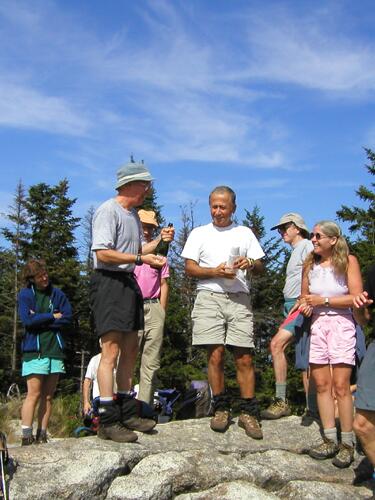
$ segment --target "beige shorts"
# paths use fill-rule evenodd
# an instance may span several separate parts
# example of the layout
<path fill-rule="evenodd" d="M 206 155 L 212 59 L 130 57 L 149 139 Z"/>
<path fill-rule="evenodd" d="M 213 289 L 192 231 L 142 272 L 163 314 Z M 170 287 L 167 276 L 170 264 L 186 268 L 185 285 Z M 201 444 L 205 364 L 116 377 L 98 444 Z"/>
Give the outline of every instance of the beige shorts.
<path fill-rule="evenodd" d="M 212 292 L 205 290 L 199 290 L 192 313 L 193 331 L 193 345 L 204 345 L 215 344 L 250 348 L 254 348 L 253 333 L 253 316 L 251 308 L 250 295 L 245 293 L 222 293 Z"/>

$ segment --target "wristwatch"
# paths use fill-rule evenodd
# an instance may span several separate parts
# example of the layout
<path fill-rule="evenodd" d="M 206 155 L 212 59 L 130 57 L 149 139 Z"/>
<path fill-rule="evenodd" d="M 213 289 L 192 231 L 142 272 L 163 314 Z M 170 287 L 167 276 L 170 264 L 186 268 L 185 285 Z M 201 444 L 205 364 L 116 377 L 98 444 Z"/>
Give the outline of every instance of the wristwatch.
<path fill-rule="evenodd" d="M 139 254 L 141 253 L 137 254 L 135 261 L 135 265 L 137 266 L 141 266 L 143 263 L 141 258 L 141 254 Z"/>
<path fill-rule="evenodd" d="M 254 267 L 254 263 L 255 263 L 254 259 L 250 258 L 247 258 L 248 263 L 249 267 L 249 269 L 253 269 Z"/>
<path fill-rule="evenodd" d="M 329 299 L 330 298 L 326 297 L 324 299 L 324 305 L 325 307 L 329 307 L 330 304 Z"/>

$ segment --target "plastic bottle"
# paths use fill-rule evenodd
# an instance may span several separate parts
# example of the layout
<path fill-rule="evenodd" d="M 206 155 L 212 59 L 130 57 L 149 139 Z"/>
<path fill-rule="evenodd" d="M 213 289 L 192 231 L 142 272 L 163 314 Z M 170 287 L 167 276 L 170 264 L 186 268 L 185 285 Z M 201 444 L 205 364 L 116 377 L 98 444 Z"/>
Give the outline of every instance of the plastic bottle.
<path fill-rule="evenodd" d="M 231 273 L 235 272 L 233 273 L 237 274 L 237 269 L 234 270 L 233 267 L 234 263 L 239 256 L 240 254 L 240 248 L 238 247 L 232 247 L 230 251 L 230 254 L 227 260 L 225 268 L 226 272 Z M 225 285 L 229 286 L 233 285 L 235 278 L 229 278 L 225 279 L 224 277 Z"/>

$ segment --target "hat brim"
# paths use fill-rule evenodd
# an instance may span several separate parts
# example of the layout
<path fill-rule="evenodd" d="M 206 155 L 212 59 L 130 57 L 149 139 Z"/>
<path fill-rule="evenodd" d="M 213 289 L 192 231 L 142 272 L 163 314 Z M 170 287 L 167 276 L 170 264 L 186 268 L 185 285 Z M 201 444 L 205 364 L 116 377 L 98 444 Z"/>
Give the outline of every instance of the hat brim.
<path fill-rule="evenodd" d="M 123 186 L 132 182 L 141 181 L 147 182 L 151 182 L 155 179 L 149 174 L 145 175 L 138 175 L 130 176 L 121 180 L 121 179 L 117 181 L 116 188 L 117 189 Z"/>

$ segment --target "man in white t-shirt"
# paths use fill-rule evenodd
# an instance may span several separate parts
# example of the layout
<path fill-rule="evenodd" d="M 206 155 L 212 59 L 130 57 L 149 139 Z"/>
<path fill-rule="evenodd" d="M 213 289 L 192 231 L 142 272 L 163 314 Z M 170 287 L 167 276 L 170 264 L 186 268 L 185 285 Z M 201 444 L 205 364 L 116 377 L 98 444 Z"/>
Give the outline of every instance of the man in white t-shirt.
<path fill-rule="evenodd" d="M 101 358 L 101 353 L 98 353 L 91 358 L 87 367 L 85 377 L 83 384 L 83 412 L 86 416 L 92 408 L 96 414 L 98 412 L 100 392 L 99 387 L 97 373 Z M 117 391 L 116 376 L 116 368 L 113 371 L 113 392 L 115 395 Z"/>
<path fill-rule="evenodd" d="M 253 323 L 248 276 L 249 272 L 260 273 L 264 267 L 260 260 L 264 253 L 252 231 L 247 227 L 238 225 L 231 220 L 236 208 L 236 196 L 232 189 L 226 186 L 218 186 L 210 193 L 209 200 L 212 223 L 194 229 L 189 236 L 182 253 L 185 263 L 185 270 L 188 275 L 198 279 L 197 294 L 192 314 L 193 326 L 193 345 L 206 347 L 208 352 L 208 380 L 212 391 L 214 415 L 211 420 L 211 429 L 218 432 L 225 432 L 230 423 L 230 397 L 225 393 L 224 372 L 224 355 L 226 345 L 233 350 L 241 398 L 240 403 L 241 414 L 237 424 L 244 429 L 247 435 L 256 439 L 262 439 L 263 435 L 260 424 L 258 403 L 255 398 L 255 376 L 252 358 L 253 340 Z"/>

